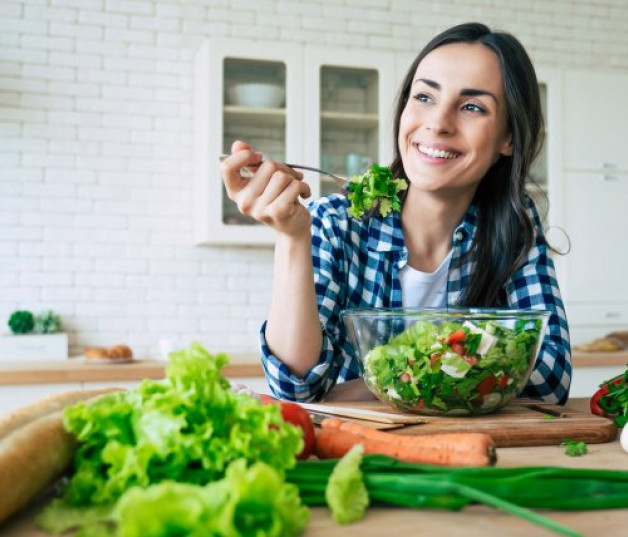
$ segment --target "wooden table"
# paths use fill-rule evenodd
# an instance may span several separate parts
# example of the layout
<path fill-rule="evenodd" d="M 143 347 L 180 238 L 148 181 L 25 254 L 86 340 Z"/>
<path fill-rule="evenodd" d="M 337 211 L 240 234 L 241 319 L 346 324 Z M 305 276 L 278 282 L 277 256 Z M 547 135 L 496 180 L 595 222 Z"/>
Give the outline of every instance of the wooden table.
<path fill-rule="evenodd" d="M 371 507 L 363 520 L 354 524 L 343 526 L 336 525 L 326 508 L 311 508 L 311 521 L 305 534 L 306 537 L 327 537 L 342 536 L 377 537 L 390 534 L 411 536 L 424 535 L 431 537 L 455 537 L 459 535 L 466 537 L 543 537 L 555 534 L 507 514 L 482 506 L 471 506 L 460 512 L 450 512 L 438 510 L 419 510 Z M 589 453 L 581 457 L 568 457 L 563 448 L 558 446 L 506 448 L 498 448 L 498 466 L 509 467 L 538 465 L 583 468 L 600 468 L 628 470 L 628 454 L 621 449 L 619 441 L 610 443 L 589 445 Z M 587 536 L 616 537 L 628 535 L 628 508 L 613 510 L 566 512 L 546 511 L 545 515 Z M 30 520 L 33 512 L 23 515 L 4 528 L 0 526 L 0 535 L 7 537 L 42 537 L 46 535 L 35 528 Z M 588 399 L 571 400 L 569 406 L 579 410 L 587 410 Z"/>

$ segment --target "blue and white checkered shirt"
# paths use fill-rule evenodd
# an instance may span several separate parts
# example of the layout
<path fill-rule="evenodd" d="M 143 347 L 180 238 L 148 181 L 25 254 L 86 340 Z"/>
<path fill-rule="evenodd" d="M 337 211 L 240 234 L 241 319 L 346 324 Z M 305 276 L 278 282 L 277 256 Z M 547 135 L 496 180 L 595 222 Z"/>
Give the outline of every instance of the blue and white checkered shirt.
<path fill-rule="evenodd" d="M 384 218 L 374 217 L 363 221 L 348 216 L 348 199 L 340 194 L 312 201 L 309 207 L 312 219 L 312 255 L 320 321 L 323 332 L 323 347 L 318 363 L 303 376 L 294 375 L 270 350 L 265 339 L 266 322 L 260 327 L 262 361 L 270 388 L 280 398 L 304 402 L 320 400 L 339 382 L 355 379 L 360 376 L 357 359 L 339 314 L 342 309 L 372 307 L 402 307 L 402 297 L 399 270 L 407 264 L 408 252 L 405 246 L 400 215 L 395 212 Z M 535 225 L 536 237 L 525 264 L 511 278 L 503 288 L 507 302 L 504 307 L 516 309 L 538 309 L 551 311 L 546 336 L 529 380 L 521 395 L 561 404 L 567 401 L 571 376 L 570 346 L 567 320 L 555 273 L 536 208 L 531 202 L 527 212 Z M 459 261 L 470 249 L 477 225 L 476 208 L 472 204 L 453 234 L 453 250 L 447 285 L 447 305 L 457 306 L 473 268 L 472 261 Z"/>

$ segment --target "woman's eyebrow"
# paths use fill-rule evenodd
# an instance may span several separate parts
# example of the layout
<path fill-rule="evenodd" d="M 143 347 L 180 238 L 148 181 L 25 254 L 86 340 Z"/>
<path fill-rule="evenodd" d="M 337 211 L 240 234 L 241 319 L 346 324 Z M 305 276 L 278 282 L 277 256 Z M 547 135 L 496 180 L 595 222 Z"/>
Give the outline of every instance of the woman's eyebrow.
<path fill-rule="evenodd" d="M 464 96 L 488 96 L 492 98 L 498 104 L 498 100 L 495 94 L 487 90 L 468 88 L 461 90 L 460 94 Z M 428 79 L 419 78 L 414 82 L 422 82 L 431 87 L 437 90 L 441 91 L 441 86 L 438 82 Z"/>

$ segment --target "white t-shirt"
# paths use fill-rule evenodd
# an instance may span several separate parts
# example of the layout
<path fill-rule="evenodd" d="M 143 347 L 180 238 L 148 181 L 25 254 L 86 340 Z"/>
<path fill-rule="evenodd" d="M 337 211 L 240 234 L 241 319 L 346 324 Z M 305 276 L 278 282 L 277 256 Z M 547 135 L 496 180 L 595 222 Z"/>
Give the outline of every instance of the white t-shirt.
<path fill-rule="evenodd" d="M 402 303 L 404 307 L 432 307 L 437 308 L 446 306 L 447 277 L 453 249 L 448 254 L 439 267 L 432 273 L 427 273 L 415 269 L 406 264 L 399 272 L 402 295 Z"/>

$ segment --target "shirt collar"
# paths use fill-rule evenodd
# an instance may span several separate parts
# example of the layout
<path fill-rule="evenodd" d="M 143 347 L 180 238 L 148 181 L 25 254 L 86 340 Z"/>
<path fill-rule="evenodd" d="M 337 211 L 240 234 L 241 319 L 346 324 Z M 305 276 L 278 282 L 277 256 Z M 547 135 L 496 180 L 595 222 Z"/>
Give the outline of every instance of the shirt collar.
<path fill-rule="evenodd" d="M 368 221 L 368 246 L 369 250 L 384 252 L 389 251 L 397 251 L 405 249 L 405 243 L 403 235 L 400 213 L 393 212 L 386 217 L 371 217 Z M 453 242 L 469 239 L 473 237 L 477 226 L 477 205 L 471 204 L 460 222 L 454 231 Z"/>

